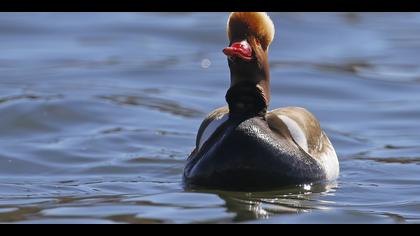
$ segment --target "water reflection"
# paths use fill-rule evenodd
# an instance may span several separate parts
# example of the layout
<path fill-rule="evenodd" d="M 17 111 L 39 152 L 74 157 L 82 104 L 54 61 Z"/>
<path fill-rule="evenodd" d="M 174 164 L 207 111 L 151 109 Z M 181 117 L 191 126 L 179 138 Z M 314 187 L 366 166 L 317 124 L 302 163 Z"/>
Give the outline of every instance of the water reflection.
<path fill-rule="evenodd" d="M 235 217 L 231 220 L 235 222 L 249 221 L 257 219 L 268 219 L 274 216 L 286 214 L 293 214 L 310 212 L 312 210 L 328 210 L 327 204 L 320 199 L 321 196 L 334 196 L 337 186 L 337 181 L 324 184 L 309 184 L 287 188 L 282 188 L 281 190 L 264 192 L 246 192 L 214 191 L 201 189 L 196 191 L 211 194 L 215 194 L 225 201 L 226 210 L 229 212 L 235 213 Z"/>

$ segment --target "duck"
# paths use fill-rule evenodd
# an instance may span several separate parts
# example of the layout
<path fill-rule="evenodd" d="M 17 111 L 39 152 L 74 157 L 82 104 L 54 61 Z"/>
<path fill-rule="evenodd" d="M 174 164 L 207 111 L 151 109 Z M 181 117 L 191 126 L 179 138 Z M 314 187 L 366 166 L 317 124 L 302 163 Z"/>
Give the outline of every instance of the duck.
<path fill-rule="evenodd" d="M 196 187 L 238 190 L 265 190 L 296 185 L 320 183 L 334 181 L 339 177 L 339 163 L 336 152 L 330 140 L 313 114 L 304 108 L 298 107 L 289 107 L 279 108 L 269 111 L 270 95 L 270 76 L 268 54 L 270 45 L 274 39 L 275 29 L 273 22 L 266 12 L 231 12 L 227 22 L 227 33 L 230 45 L 222 50 L 227 57 L 230 74 L 230 85 L 225 97 L 227 104 L 209 113 L 200 126 L 196 138 L 196 147 L 187 159 L 183 175 L 183 183 L 189 187 Z"/>

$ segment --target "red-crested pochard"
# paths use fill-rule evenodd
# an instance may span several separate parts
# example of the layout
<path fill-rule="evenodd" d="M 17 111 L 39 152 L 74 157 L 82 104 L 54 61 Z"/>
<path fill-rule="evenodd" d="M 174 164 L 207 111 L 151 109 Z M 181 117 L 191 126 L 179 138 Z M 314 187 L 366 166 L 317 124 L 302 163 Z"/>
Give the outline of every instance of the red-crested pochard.
<path fill-rule="evenodd" d="M 339 174 L 339 164 L 336 153 L 329 139 L 314 116 L 304 108 L 296 107 L 289 107 L 266 111 L 270 101 L 270 82 L 268 56 L 268 48 L 274 38 L 275 30 L 273 23 L 266 13 L 256 12 L 235 12 L 230 14 L 227 26 L 227 32 L 230 43 L 223 51 L 227 57 L 230 70 L 231 85 L 226 95 L 227 106 L 219 108 L 209 114 L 202 123 L 197 135 L 196 147 L 188 159 L 184 172 L 184 183 L 188 186 L 192 186 L 231 189 L 265 189 L 291 185 L 329 181 L 336 179 Z"/>

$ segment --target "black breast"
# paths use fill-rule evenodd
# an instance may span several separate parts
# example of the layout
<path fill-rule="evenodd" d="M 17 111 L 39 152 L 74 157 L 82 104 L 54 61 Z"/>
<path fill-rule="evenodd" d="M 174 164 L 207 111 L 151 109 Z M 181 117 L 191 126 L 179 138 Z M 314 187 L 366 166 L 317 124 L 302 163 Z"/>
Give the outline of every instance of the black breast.
<path fill-rule="evenodd" d="M 273 132 L 268 126 L 266 121 L 261 117 L 254 117 L 241 121 L 229 120 L 226 124 L 219 128 L 216 132 L 199 151 L 193 153 L 189 158 L 184 173 L 184 182 L 189 186 L 214 187 L 219 188 L 239 190 L 256 190 L 274 188 L 289 185 L 320 181 L 325 178 L 325 174 L 320 165 L 307 154 L 292 144 L 286 139 Z"/>

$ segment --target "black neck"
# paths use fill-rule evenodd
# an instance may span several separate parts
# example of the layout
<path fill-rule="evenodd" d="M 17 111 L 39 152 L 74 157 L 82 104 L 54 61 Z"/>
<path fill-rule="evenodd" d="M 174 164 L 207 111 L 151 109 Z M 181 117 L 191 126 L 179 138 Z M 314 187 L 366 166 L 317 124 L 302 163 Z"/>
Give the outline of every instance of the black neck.
<path fill-rule="evenodd" d="M 264 117 L 267 111 L 267 104 L 265 99 L 263 95 L 263 91 L 254 83 L 242 82 L 230 88 L 227 92 L 226 96 L 226 100 L 229 106 L 229 112 L 231 118 L 246 118 L 258 116 Z"/>

